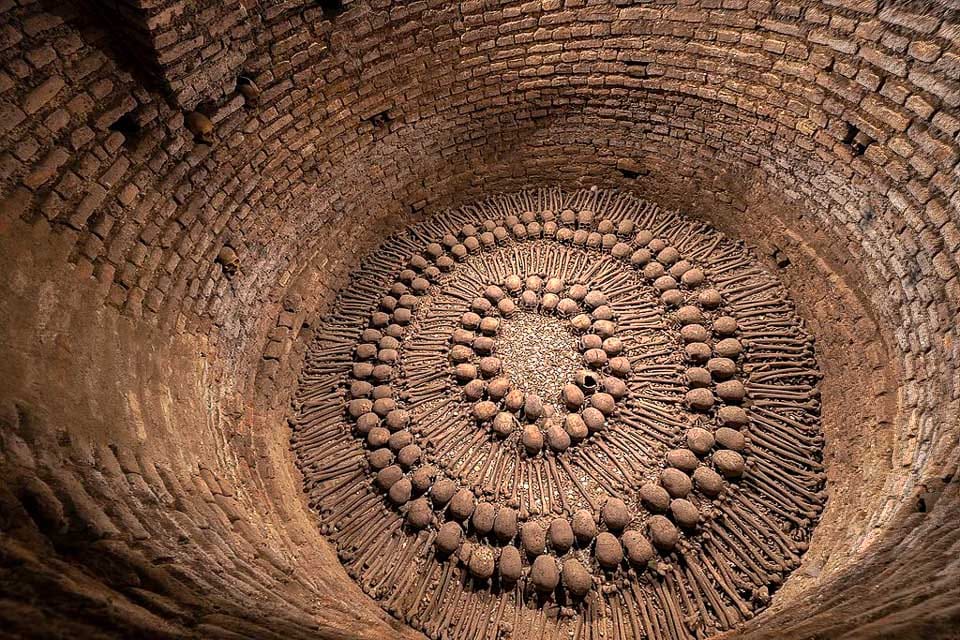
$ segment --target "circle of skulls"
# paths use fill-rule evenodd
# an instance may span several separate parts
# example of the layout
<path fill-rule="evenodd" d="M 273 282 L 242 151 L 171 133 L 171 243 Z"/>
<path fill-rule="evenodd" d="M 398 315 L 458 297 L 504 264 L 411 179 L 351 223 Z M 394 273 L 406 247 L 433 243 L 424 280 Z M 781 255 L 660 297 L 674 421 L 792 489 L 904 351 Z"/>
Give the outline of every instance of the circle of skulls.
<path fill-rule="evenodd" d="M 349 573 L 390 612 L 433 638 L 694 638 L 732 628 L 768 605 L 772 593 L 798 564 L 824 501 L 817 369 L 812 342 L 777 279 L 759 266 L 744 247 L 703 224 L 617 192 L 538 190 L 498 198 L 434 217 L 392 237 L 362 263 L 324 321 L 309 352 L 295 403 L 293 443 L 311 505 Z"/>

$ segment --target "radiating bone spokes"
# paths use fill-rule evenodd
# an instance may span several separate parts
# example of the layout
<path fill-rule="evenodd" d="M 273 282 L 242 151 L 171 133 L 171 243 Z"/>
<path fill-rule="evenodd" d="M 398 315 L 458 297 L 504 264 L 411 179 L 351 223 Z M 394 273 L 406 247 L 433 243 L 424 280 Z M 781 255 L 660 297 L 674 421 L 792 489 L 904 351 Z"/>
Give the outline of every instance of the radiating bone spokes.
<path fill-rule="evenodd" d="M 310 350 L 298 393 L 292 441 L 312 506 L 350 574 L 388 610 L 430 635 L 497 638 L 510 629 L 515 637 L 691 637 L 729 628 L 764 607 L 804 550 L 824 499 L 814 346 L 775 278 L 759 268 L 743 248 L 703 225 L 621 193 L 598 191 L 537 190 L 501 197 L 443 214 L 395 235 L 370 257 L 341 295 Z M 517 366 L 508 339 L 514 325 L 527 327 L 526 340 L 564 342 L 555 357 L 571 351 L 566 369 L 545 360 Z"/>

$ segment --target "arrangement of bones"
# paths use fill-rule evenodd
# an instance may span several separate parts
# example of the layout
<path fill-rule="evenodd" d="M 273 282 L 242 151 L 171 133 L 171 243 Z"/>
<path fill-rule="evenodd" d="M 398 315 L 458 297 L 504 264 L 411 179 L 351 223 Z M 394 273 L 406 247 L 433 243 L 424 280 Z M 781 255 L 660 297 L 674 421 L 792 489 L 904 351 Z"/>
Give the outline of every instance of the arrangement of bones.
<path fill-rule="evenodd" d="M 733 627 L 760 611 L 800 560 L 825 500 L 819 421 L 818 371 L 812 343 L 780 283 L 739 244 L 703 224 L 622 193 L 542 189 L 507 195 L 441 214 L 394 235 L 362 262 L 321 327 L 307 358 L 294 406 L 292 441 L 310 503 L 346 569 L 386 610 L 433 638 L 700 638 Z"/>

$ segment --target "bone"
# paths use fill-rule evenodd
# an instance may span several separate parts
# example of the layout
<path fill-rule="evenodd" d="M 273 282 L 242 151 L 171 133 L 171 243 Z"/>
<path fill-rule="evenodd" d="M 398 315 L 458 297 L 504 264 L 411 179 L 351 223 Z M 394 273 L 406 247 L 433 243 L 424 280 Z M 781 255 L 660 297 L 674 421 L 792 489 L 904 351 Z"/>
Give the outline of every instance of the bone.
<path fill-rule="evenodd" d="M 453 638 L 496 637 L 504 623 L 518 635 L 552 633 L 570 616 L 572 637 L 626 636 L 703 637 L 753 614 L 751 603 L 736 600 L 729 591 L 753 593 L 753 602 L 766 603 L 760 579 L 780 578 L 780 559 L 790 565 L 801 546 L 780 530 L 782 521 L 806 532 L 822 506 L 822 466 L 815 459 L 824 441 L 817 434 L 818 374 L 811 343 L 776 281 L 754 268 L 743 250 L 700 225 L 603 191 L 583 192 L 571 210 L 596 212 L 566 238 L 534 211 L 566 207 L 558 191 L 545 190 L 502 199 L 432 218 L 366 263 L 369 268 L 331 316 L 339 324 L 318 332 L 318 347 L 307 356 L 306 386 L 296 395 L 292 442 L 300 459 L 318 467 L 307 481 L 310 504 L 322 510 L 325 530 L 350 545 L 348 567 L 389 610 L 414 620 L 429 634 Z M 631 572 L 587 595 L 582 611 L 551 604 L 520 612 L 521 584 L 491 599 L 473 589 L 495 575 L 482 544 L 458 566 L 431 557 L 435 535 L 428 529 L 414 533 L 433 514 L 424 509 L 438 483 L 428 472 L 414 484 L 421 464 L 440 464 L 480 501 L 470 535 L 484 536 L 493 504 L 513 504 L 527 517 L 614 504 L 598 495 L 615 495 L 642 482 L 651 461 L 664 455 L 673 472 L 693 472 L 696 493 L 668 500 L 663 507 L 686 531 L 667 554 L 683 554 L 703 543 L 706 556 L 685 556 L 683 570 L 663 564 L 660 580 L 639 588 Z M 509 388 L 493 393 L 502 369 L 479 358 L 496 358 L 500 322 L 515 309 L 487 306 L 523 300 L 530 313 L 564 312 L 601 339 L 584 338 L 604 356 L 590 356 L 600 379 L 617 374 L 620 384 L 562 396 L 560 410 L 597 411 L 596 435 L 544 407 L 525 410 L 526 394 L 517 383 L 520 401 L 511 410 L 503 400 Z M 400 513 L 380 494 L 349 491 L 364 475 L 362 452 L 349 450 L 355 438 L 370 434 L 399 409 L 408 412 L 410 423 L 394 423 L 389 430 L 413 435 L 378 454 L 378 469 L 395 463 L 409 466 L 410 479 L 392 481 Z M 708 409 L 726 428 L 700 432 L 681 404 L 685 390 L 707 390 L 715 400 L 745 404 Z M 679 347 L 665 335 L 677 325 L 703 362 L 707 374 L 687 375 L 670 361 Z M 545 440 L 528 460 L 517 453 L 520 437 L 513 409 Z M 707 465 L 717 455 L 720 470 L 739 469 L 739 460 L 722 462 L 732 454 L 744 456 L 744 477 L 729 486 Z M 465 320 L 482 335 L 453 332 L 471 303 L 480 314 Z M 651 298 L 627 258 L 666 293 Z M 503 412 L 503 431 L 494 441 L 486 421 Z M 744 429 L 748 441 L 738 445 L 725 436 L 730 426 Z M 350 405 L 357 430 L 342 428 L 347 402 L 364 400 Z M 350 363 L 356 341 L 372 346 L 359 351 L 368 361 Z M 633 240 L 634 226 L 651 230 L 641 246 Z M 344 532 L 327 523 L 356 514 Z M 580 247 L 596 246 L 608 252 L 597 260 Z M 448 359 L 451 344 L 472 348 Z M 722 366 L 708 364 L 717 355 L 732 358 Z M 338 381 L 352 370 L 350 392 Z M 424 547 L 428 552 L 419 566 L 414 559 Z M 416 536 L 410 545 L 400 544 L 402 536 Z M 675 305 L 666 319 L 661 304 Z"/>

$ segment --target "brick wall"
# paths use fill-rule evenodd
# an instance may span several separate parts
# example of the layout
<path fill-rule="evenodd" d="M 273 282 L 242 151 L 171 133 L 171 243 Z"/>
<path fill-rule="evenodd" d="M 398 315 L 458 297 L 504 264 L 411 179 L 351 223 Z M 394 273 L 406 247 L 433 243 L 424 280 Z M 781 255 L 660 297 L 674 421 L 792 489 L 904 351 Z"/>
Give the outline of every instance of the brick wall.
<path fill-rule="evenodd" d="M 708 218 L 720 227 L 764 245 L 763 216 L 774 216 L 809 244 L 861 299 L 888 350 L 897 411 L 885 504 L 861 515 L 891 555 L 910 530 L 933 536 L 939 521 L 911 514 L 914 496 L 955 473 L 960 351 L 955 320 L 960 300 L 957 159 L 960 128 L 960 16 L 927 3 L 880 3 L 869 0 L 652 2 L 370 2 L 347 3 L 336 16 L 316 3 L 124 3 L 121 22 L 59 3 L 25 2 L 0 4 L 0 246 L 29 245 L 57 257 L 91 293 L 82 303 L 149 328 L 150 334 L 198 340 L 222 374 L 221 391 L 278 411 L 308 334 L 299 330 L 324 307 L 353 262 L 394 224 L 495 191 L 536 183 L 619 186 Z M 199 144 L 184 122 L 193 109 L 200 109 L 213 125 L 213 144 Z M 241 73 L 260 89 L 255 101 L 236 92 Z M 224 268 L 224 246 L 237 257 L 236 273 Z M 956 504 L 955 482 L 937 490 Z M 800 608 L 791 620 L 798 624 L 813 610 Z M 853 603 L 840 585 L 836 603 Z M 23 267 L 25 278 L 50 278 Z M 933 572 L 934 559 L 914 563 Z"/>

